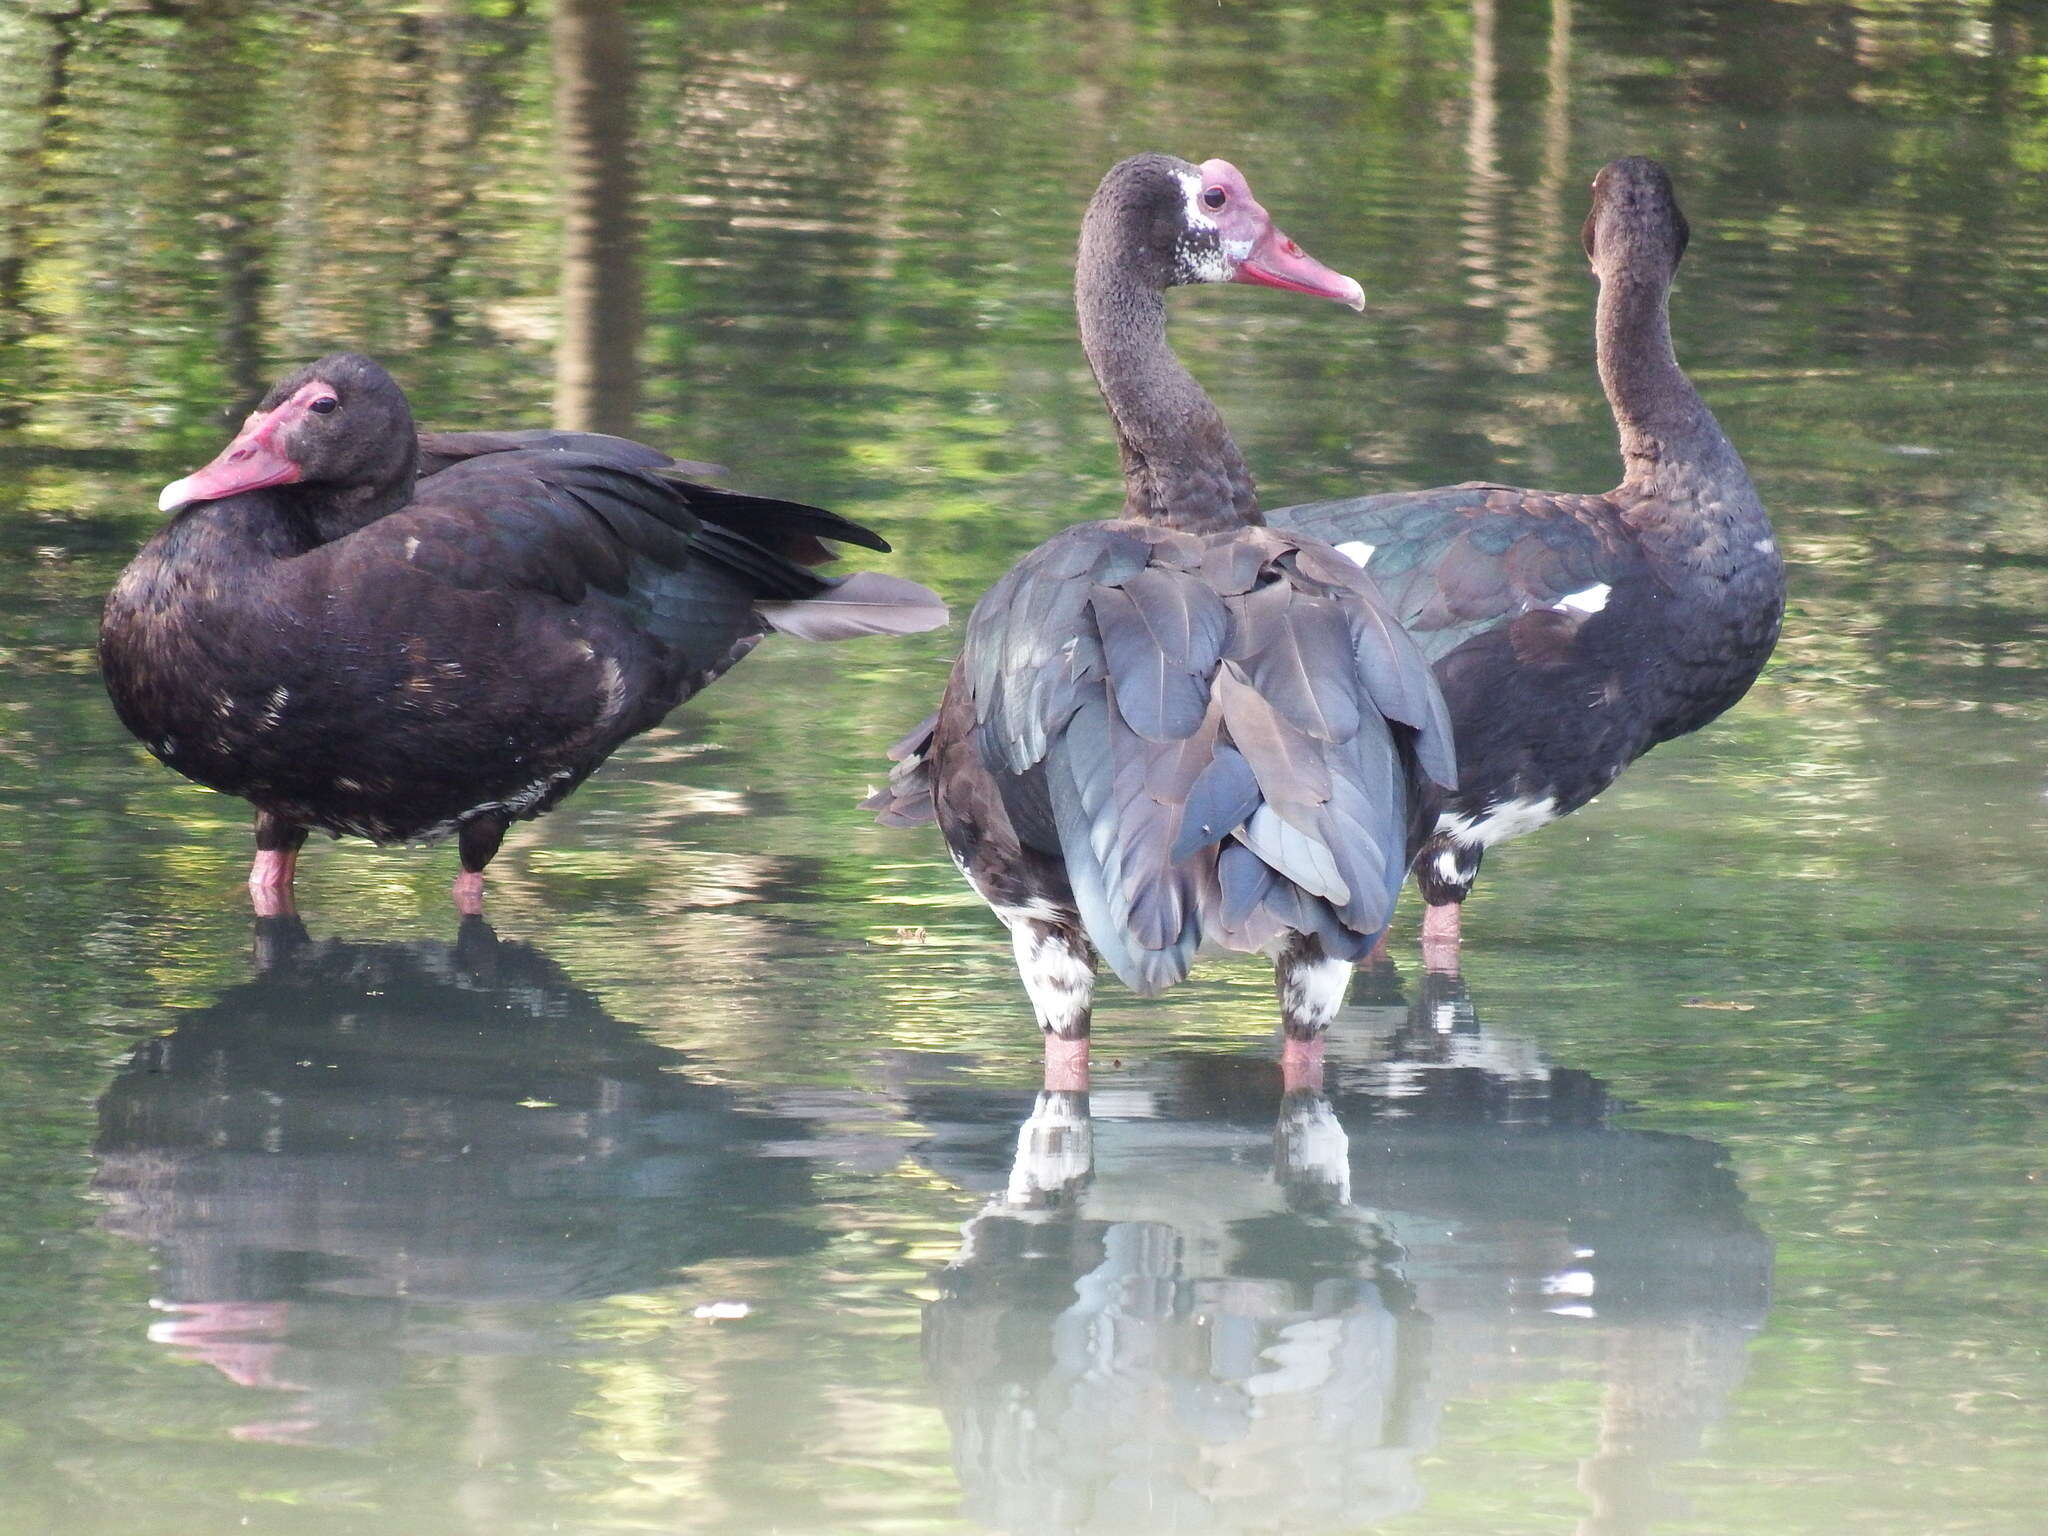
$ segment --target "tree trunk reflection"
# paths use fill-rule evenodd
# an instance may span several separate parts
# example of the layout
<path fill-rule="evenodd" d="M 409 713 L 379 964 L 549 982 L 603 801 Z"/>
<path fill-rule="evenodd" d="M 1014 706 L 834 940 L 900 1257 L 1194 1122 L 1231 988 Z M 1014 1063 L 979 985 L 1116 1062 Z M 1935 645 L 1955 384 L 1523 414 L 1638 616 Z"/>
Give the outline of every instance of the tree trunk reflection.
<path fill-rule="evenodd" d="M 638 400 L 637 348 L 643 320 L 638 267 L 639 228 L 634 208 L 632 50 L 621 0 L 558 0 L 552 22 L 555 96 L 564 220 L 555 422 L 558 427 L 632 435 Z"/>

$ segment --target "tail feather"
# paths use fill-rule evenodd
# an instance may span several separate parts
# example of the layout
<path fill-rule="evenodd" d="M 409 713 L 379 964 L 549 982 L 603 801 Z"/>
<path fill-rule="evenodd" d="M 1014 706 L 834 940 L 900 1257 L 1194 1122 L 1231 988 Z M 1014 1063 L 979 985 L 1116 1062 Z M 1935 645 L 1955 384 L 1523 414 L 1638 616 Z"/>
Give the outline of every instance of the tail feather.
<path fill-rule="evenodd" d="M 760 605 L 796 602 L 823 596 L 833 584 L 741 533 L 718 524 L 702 523 L 692 540 L 690 553 L 739 580 L 747 596 Z"/>
<path fill-rule="evenodd" d="M 942 627 L 950 620 L 946 605 L 935 593 L 917 583 L 878 572 L 862 571 L 828 583 L 826 590 L 813 597 L 791 601 L 756 602 L 754 611 L 776 631 L 809 640 L 827 642 L 872 635 L 907 635 Z"/>
<path fill-rule="evenodd" d="M 939 716 L 936 711 L 887 750 L 893 764 L 884 786 L 861 801 L 861 807 L 875 811 L 879 825 L 898 828 L 930 824 L 936 820 L 932 750 Z"/>
<path fill-rule="evenodd" d="M 781 499 L 743 493 L 705 485 L 672 472 L 663 475 L 681 492 L 694 512 L 707 522 L 726 527 L 802 565 L 822 564 L 837 557 L 819 541 L 823 540 L 852 544 L 887 554 L 892 546 L 874 531 L 828 510 Z"/>

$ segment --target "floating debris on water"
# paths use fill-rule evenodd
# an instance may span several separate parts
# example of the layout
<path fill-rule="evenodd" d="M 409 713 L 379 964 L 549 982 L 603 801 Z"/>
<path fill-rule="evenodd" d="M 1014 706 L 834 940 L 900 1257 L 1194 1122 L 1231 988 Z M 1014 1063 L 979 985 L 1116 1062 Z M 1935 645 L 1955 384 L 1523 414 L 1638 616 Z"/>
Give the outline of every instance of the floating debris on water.
<path fill-rule="evenodd" d="M 692 1315 L 695 1319 L 716 1322 L 742 1319 L 750 1315 L 752 1309 L 750 1304 L 743 1301 L 722 1300 L 700 1304 L 694 1308 Z"/>

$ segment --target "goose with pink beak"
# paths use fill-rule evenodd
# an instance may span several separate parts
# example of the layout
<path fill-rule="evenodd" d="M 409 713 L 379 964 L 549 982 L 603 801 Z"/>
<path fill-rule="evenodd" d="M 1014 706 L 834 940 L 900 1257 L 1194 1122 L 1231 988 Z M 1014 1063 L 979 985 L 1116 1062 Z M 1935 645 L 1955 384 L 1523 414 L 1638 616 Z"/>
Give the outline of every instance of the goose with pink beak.
<path fill-rule="evenodd" d="M 481 910 L 484 871 L 510 826 L 558 804 L 620 745 L 728 671 L 771 631 L 819 641 L 914 632 L 944 623 L 945 606 L 923 586 L 877 572 L 823 576 L 828 540 L 888 549 L 875 533 L 821 509 L 694 483 L 654 448 L 592 433 L 417 433 L 403 390 L 374 360 L 337 353 L 300 368 L 273 388 L 220 455 L 160 494 L 169 521 L 125 570 L 106 601 L 99 654 L 116 713 L 153 755 L 191 780 L 253 803 L 257 851 L 248 880 L 259 913 L 289 911 L 299 851 L 312 830 L 388 843 L 455 841 L 460 865 L 454 897 L 465 913 Z"/>
<path fill-rule="evenodd" d="M 1166 293 L 1177 286 L 1241 282 L 1363 306 L 1359 284 L 1317 262 L 1276 227 L 1233 164 L 1145 153 L 1117 163 L 1104 177 L 1083 216 L 1074 289 L 1082 343 L 1120 443 L 1125 499 L 1118 517 L 1072 525 L 1024 556 L 977 604 L 939 712 L 897 746 L 889 788 L 869 801 L 887 825 L 936 819 L 959 868 L 1005 926 L 1056 1076 L 1084 1064 L 1098 964 L 1145 996 L 1182 980 L 1203 948 L 1265 955 L 1272 964 L 1289 1047 L 1306 1051 L 1333 1017 L 1351 972 L 1385 930 L 1421 828 L 1430 787 L 1456 783 L 1448 719 L 1427 663 L 1358 566 L 1328 543 L 1266 526 L 1249 468 L 1216 407 L 1168 344 Z"/>

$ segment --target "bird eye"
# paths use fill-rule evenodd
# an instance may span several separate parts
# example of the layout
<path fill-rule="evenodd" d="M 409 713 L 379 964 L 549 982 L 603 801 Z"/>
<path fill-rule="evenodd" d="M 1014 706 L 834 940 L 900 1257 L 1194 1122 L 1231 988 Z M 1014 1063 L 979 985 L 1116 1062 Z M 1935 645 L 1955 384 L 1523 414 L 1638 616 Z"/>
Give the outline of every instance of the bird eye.
<path fill-rule="evenodd" d="M 1205 205 L 1212 210 L 1221 208 L 1226 200 L 1226 192 L 1219 186 L 1212 186 L 1203 191 L 1202 198 Z"/>
<path fill-rule="evenodd" d="M 307 408 L 314 413 L 325 415 L 331 413 L 338 408 L 339 403 L 338 399 L 332 396 L 322 396 L 310 402 Z"/>

